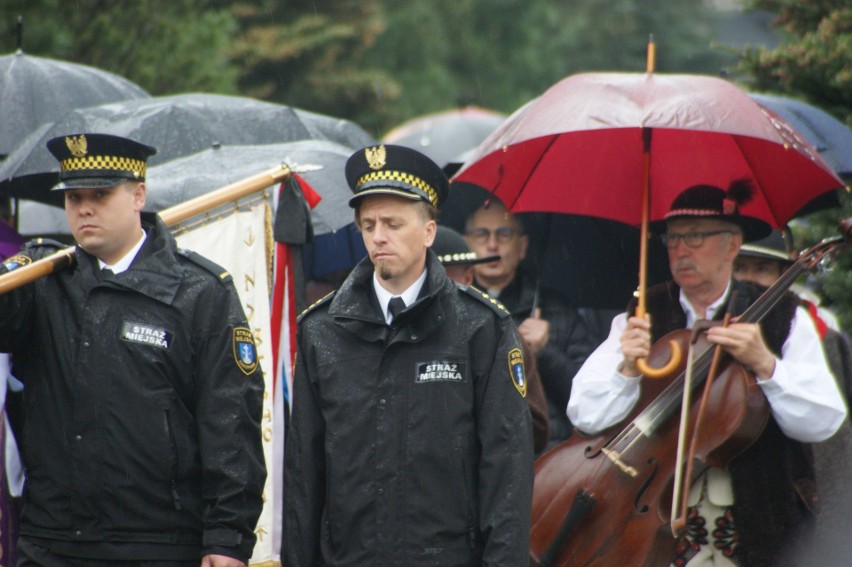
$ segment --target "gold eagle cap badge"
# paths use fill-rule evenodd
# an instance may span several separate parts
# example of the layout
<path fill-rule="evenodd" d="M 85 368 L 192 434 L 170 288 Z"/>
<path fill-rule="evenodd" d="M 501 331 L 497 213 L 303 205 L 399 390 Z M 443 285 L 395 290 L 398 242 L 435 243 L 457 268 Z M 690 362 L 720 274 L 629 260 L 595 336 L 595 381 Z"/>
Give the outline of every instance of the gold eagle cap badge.
<path fill-rule="evenodd" d="M 65 138 L 66 145 L 74 157 L 81 158 L 87 154 L 87 140 L 85 135 L 81 135 L 77 137 L 69 136 Z"/>
<path fill-rule="evenodd" d="M 369 147 L 365 149 L 365 156 L 369 166 L 371 169 L 376 170 L 382 169 L 386 164 L 386 149 L 383 144 L 377 147 Z"/>

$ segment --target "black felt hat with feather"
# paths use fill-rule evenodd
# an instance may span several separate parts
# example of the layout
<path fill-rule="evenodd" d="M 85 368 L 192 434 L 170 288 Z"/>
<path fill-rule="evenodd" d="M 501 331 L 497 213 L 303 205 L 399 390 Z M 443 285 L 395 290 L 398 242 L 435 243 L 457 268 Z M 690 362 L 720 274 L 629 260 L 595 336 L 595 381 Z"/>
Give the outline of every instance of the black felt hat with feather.
<path fill-rule="evenodd" d="M 735 224 L 742 229 L 744 242 L 758 240 L 769 235 L 771 231 L 770 225 L 756 218 L 740 214 L 739 208 L 753 198 L 754 190 L 749 179 L 734 180 L 726 190 L 710 185 L 695 185 L 686 189 L 675 198 L 664 220 L 652 222 L 650 226 L 653 231 L 659 233 L 665 232 L 668 221 L 680 219 L 715 219 Z"/>

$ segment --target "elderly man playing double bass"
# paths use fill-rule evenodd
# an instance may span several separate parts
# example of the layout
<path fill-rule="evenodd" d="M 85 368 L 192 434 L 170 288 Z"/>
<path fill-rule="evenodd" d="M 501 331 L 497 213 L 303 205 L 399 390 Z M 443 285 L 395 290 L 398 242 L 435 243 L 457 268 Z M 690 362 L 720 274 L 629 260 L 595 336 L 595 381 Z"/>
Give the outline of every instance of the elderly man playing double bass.
<path fill-rule="evenodd" d="M 826 440 L 838 429 L 848 412 L 826 364 L 815 327 L 791 294 L 787 296 L 758 324 L 733 321 L 729 326 L 712 326 L 705 335 L 709 342 L 720 346 L 737 361 L 752 371 L 771 409 L 771 418 L 757 440 L 724 469 L 710 468 L 691 484 L 686 532 L 676 540 L 669 564 L 677 566 L 703 566 L 778 567 L 790 556 L 785 546 L 801 526 L 809 525 L 808 508 L 816 502 L 812 465 L 802 444 Z M 636 360 L 649 356 L 652 344 L 670 331 L 691 327 L 699 319 L 721 319 L 735 290 L 735 303 L 748 305 L 759 296 L 755 288 L 732 280 L 733 263 L 742 243 L 768 235 L 770 226 L 739 213 L 739 207 L 751 197 L 751 186 L 739 180 L 726 189 L 705 185 L 690 186 L 675 199 L 664 221 L 653 224 L 667 246 L 670 266 L 674 281 L 650 288 L 647 298 L 648 318 L 620 315 L 614 319 L 609 337 L 589 358 L 575 378 L 567 411 L 573 425 L 585 433 L 597 433 L 619 422 L 631 413 L 639 398 L 642 379 Z"/>

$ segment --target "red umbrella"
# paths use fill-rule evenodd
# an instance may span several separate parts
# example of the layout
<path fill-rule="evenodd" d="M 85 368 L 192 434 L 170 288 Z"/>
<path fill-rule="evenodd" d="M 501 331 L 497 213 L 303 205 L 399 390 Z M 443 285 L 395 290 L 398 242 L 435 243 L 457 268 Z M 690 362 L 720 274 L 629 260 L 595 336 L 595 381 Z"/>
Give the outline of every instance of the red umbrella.
<path fill-rule="evenodd" d="M 475 184 L 492 191 L 513 212 L 550 212 L 605 218 L 633 225 L 642 224 L 643 237 L 649 219 L 662 219 L 676 196 L 691 185 L 706 184 L 726 188 L 735 179 L 749 179 L 757 191 L 754 198 L 739 210 L 779 228 L 811 200 L 844 184 L 806 140 L 776 115 L 766 111 L 735 86 L 718 78 L 684 75 L 646 74 L 582 74 L 568 77 L 514 113 L 481 144 L 454 179 Z M 534 494 L 532 554 L 540 565 L 565 564 L 559 561 L 560 547 L 594 502 L 583 490 L 553 505 L 565 480 L 557 460 L 544 459 L 536 468 L 536 490 Z M 644 302 L 643 276 L 640 277 L 639 315 Z M 545 470 L 555 472 L 554 480 L 548 479 Z M 577 271 L 584 272 L 586 265 L 576 265 Z M 639 267 L 644 271 L 646 255 Z"/>
<path fill-rule="evenodd" d="M 495 192 L 512 211 L 558 212 L 600 217 L 635 225 L 641 223 L 643 170 L 646 145 L 643 136 L 650 136 L 650 219 L 662 218 L 674 198 L 685 188 L 700 183 L 726 187 L 733 179 L 750 178 L 757 190 L 755 198 L 741 209 L 742 214 L 758 217 L 779 228 L 809 201 L 844 184 L 807 141 L 788 124 L 749 98 L 746 93 L 727 81 L 707 76 L 615 73 L 587 73 L 567 77 L 510 116 L 477 148 L 454 179 L 476 184 Z"/>

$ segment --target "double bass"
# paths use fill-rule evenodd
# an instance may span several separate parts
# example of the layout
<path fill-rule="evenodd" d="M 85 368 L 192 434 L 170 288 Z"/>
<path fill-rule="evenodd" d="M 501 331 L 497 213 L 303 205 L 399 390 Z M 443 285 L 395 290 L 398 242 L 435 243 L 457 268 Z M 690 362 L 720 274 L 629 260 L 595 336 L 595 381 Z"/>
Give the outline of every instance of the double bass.
<path fill-rule="evenodd" d="M 674 517 L 684 513 L 685 497 L 673 496 L 677 477 L 688 471 L 682 482 L 687 488 L 708 466 L 723 468 L 756 440 L 769 419 L 770 408 L 753 375 L 696 332 L 685 329 L 668 334 L 653 345 L 647 363 L 662 367 L 676 349 L 691 350 L 687 361 L 677 362 L 671 375 L 656 380 L 642 379 L 640 398 L 630 416 L 621 424 L 592 437 L 578 433 L 537 459 L 533 497 L 529 565 L 539 567 L 599 567 L 617 565 L 654 567 L 668 565 L 673 556 L 675 540 L 683 531 L 686 522 L 673 522 Z M 841 236 L 828 239 L 802 252 L 796 262 L 740 316 L 737 321 L 756 323 L 762 320 L 801 274 L 840 252 L 852 239 L 852 218 L 840 223 Z M 686 464 L 679 461 L 676 450 L 684 431 L 691 432 L 691 453 Z"/>

